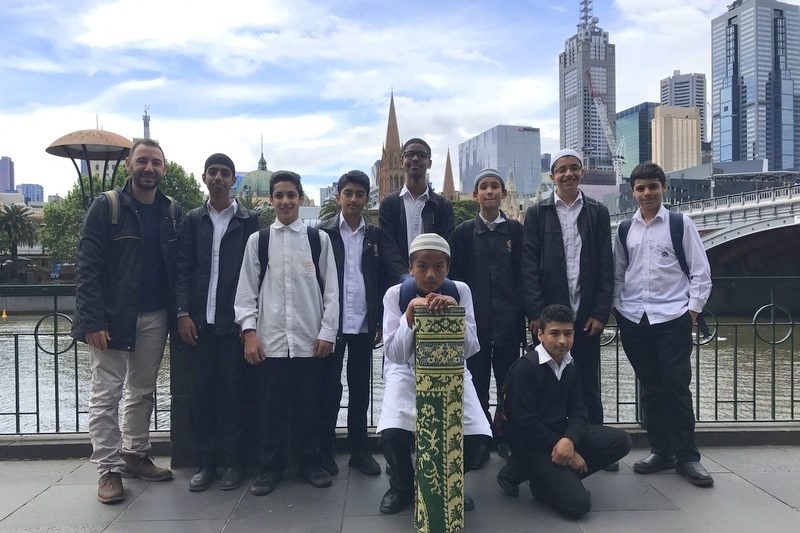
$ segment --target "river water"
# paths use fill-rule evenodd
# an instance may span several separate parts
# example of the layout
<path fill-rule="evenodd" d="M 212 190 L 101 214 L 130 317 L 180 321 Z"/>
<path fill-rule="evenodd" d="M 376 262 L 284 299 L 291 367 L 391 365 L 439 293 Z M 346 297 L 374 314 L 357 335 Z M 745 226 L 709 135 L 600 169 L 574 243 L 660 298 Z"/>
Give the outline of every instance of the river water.
<path fill-rule="evenodd" d="M 800 369 L 794 335 L 789 325 L 761 326 L 755 329 L 750 318 L 726 318 L 719 326 L 716 335 L 708 344 L 698 345 L 693 355 L 693 390 L 698 421 L 760 420 L 800 420 L 800 402 L 793 409 L 792 396 L 800 400 Z M 77 351 L 70 346 L 69 322 L 62 318 L 54 320 L 52 316 L 39 324 L 38 347 L 34 334 L 41 315 L 13 315 L 0 322 L 0 434 L 86 431 L 86 414 L 90 385 L 89 356 L 87 346 L 78 342 Z M 632 422 L 637 420 L 635 377 L 621 347 L 613 337 L 615 329 L 608 327 L 604 338 L 611 341 L 602 351 L 602 380 L 606 422 Z M 169 347 L 167 347 L 157 386 L 157 411 L 153 425 L 154 429 L 169 428 Z M 373 396 L 369 423 L 374 426 L 378 422 L 383 391 L 381 349 L 376 349 L 373 358 Z M 341 409 L 339 426 L 346 425 L 346 411 Z M 774 346 L 765 340 L 786 338 L 783 342 Z M 347 401 L 347 386 L 345 381 L 343 404 Z M 58 332 L 58 342 L 54 343 L 54 331 Z M 63 352 L 56 356 L 49 352 Z"/>

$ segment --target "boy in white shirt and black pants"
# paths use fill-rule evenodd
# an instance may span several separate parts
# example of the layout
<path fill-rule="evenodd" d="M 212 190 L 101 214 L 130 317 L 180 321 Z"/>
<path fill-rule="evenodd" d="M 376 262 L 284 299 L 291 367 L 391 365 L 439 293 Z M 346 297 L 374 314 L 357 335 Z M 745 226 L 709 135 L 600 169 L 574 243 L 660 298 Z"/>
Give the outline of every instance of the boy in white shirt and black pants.
<path fill-rule="evenodd" d="M 692 327 L 697 317 L 702 311 L 711 293 L 710 267 L 698 232 L 691 218 L 667 210 L 662 204 L 666 183 L 665 173 L 657 164 L 647 162 L 639 165 L 632 172 L 630 180 L 634 198 L 640 206 L 629 225 L 623 222 L 617 234 L 614 250 L 615 281 L 614 286 L 614 305 L 623 346 L 641 384 L 641 400 L 647 419 L 647 432 L 651 447 L 651 455 L 633 465 L 636 472 L 648 474 L 673 467 L 694 485 L 707 487 L 713 485 L 713 478 L 700 463 L 700 455 L 694 440 L 695 421 L 690 388 L 691 375 L 690 356 L 693 348 Z M 682 225 L 675 222 L 677 217 L 682 217 Z M 682 231 L 682 239 L 673 238 Z"/>

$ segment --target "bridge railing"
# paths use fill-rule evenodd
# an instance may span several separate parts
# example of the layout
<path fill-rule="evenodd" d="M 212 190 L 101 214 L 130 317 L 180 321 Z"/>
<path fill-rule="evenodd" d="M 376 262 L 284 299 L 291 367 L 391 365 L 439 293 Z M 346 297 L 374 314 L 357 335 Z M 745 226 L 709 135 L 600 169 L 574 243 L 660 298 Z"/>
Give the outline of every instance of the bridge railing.
<path fill-rule="evenodd" d="M 717 209 L 761 204 L 779 201 L 789 201 L 800 197 L 800 185 L 790 185 L 782 187 L 763 189 L 717 197 L 676 203 L 671 206 L 672 210 L 688 214 L 696 212 Z M 611 222 L 616 224 L 632 216 L 635 210 L 611 215 Z"/>
<path fill-rule="evenodd" d="M 786 278 L 714 278 L 714 295 L 704 315 L 709 330 L 695 330 L 695 348 L 692 356 L 694 405 L 699 424 L 710 422 L 769 422 L 800 421 L 800 369 L 795 331 L 797 325 L 799 277 Z M 46 315 L 15 316 L 0 322 L 0 434 L 82 433 L 87 431 L 87 409 L 91 383 L 90 360 L 86 345 L 74 342 L 68 334 L 71 323 L 68 314 L 58 309 L 59 296 L 69 295 L 71 288 L 50 289 L 0 286 L 0 297 L 30 295 L 45 299 Z M 638 390 L 634 373 L 625 356 L 612 319 L 603 335 L 602 362 L 602 390 L 607 422 L 641 422 Z M 158 380 L 152 430 L 165 431 L 170 429 L 170 355 L 166 352 Z M 369 422 L 373 428 L 379 417 L 383 390 L 381 350 L 376 350 L 373 357 L 372 398 Z M 346 384 L 339 424 L 344 427 L 346 419 Z M 745 300 L 747 311 L 738 311 L 732 302 Z"/>

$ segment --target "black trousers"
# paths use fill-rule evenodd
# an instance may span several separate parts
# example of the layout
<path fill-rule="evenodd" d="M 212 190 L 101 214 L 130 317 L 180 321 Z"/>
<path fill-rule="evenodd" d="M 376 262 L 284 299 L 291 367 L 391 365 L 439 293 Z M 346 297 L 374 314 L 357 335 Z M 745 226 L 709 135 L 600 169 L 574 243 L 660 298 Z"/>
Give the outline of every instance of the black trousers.
<path fill-rule="evenodd" d="M 691 315 L 687 312 L 683 316 L 665 323 L 650 325 L 646 314 L 638 325 L 616 313 L 623 347 L 641 385 L 641 403 L 647 417 L 647 432 L 652 452 L 666 456 L 674 454 L 679 462 L 700 461 L 700 455 L 694 440 L 695 419 L 690 388 L 691 374 L 690 356 L 693 347 Z"/>
<path fill-rule="evenodd" d="M 344 334 L 337 341 L 335 351 L 324 360 L 323 382 L 321 395 L 322 415 L 320 442 L 320 453 L 329 454 L 333 452 L 336 428 L 343 390 L 341 377 L 344 363 L 345 348 L 347 348 L 347 366 L 348 410 L 347 417 L 348 439 L 352 452 L 366 449 L 368 441 L 367 426 L 367 417 L 370 399 L 372 367 L 372 337 L 367 333 L 361 334 Z"/>
<path fill-rule="evenodd" d="M 495 379 L 497 392 L 501 391 L 508 371 L 514 361 L 520 357 L 520 345 L 512 345 L 493 346 L 489 343 L 481 343 L 481 350 L 467 359 L 467 366 L 472 376 L 472 381 L 477 393 L 480 403 L 491 426 L 492 418 L 489 412 L 490 380 L 493 370 Z"/>
<path fill-rule="evenodd" d="M 589 336 L 583 329 L 586 323 L 580 324 L 576 322 L 575 327 L 574 343 L 570 352 L 576 365 L 580 379 L 582 396 L 588 411 L 588 420 L 590 424 L 602 425 L 604 419 L 601 392 L 600 367 L 601 357 L 600 334 Z"/>
<path fill-rule="evenodd" d="M 586 433 L 575 448 L 584 459 L 588 469 L 586 473 L 579 474 L 567 466 L 561 466 L 552 462 L 550 451 L 544 452 L 537 449 L 516 448 L 512 443 L 512 459 L 528 477 L 532 494 L 539 500 L 553 508 L 562 515 L 573 518 L 586 514 L 591 508 L 590 498 L 585 490 L 581 480 L 626 456 L 630 450 L 632 444 L 629 436 L 625 431 L 605 426 L 589 425 Z"/>
<path fill-rule="evenodd" d="M 190 421 L 196 461 L 200 466 L 241 466 L 244 461 L 243 437 L 246 420 L 245 409 L 247 363 L 244 358 L 242 344 L 238 333 L 221 335 L 216 335 L 214 325 L 198 326 L 197 346 L 192 347 L 191 360 L 192 395 Z"/>
<path fill-rule="evenodd" d="M 409 496 L 413 494 L 414 490 L 415 471 L 412 461 L 412 450 L 415 440 L 415 433 L 406 430 L 397 428 L 383 429 L 381 440 L 384 456 L 391 470 L 390 479 L 390 488 Z M 464 435 L 464 467 L 465 473 L 470 470 L 469 465 L 474 464 L 482 446 L 488 437 L 481 435 Z"/>
<path fill-rule="evenodd" d="M 259 415 L 261 422 L 259 461 L 262 470 L 280 474 L 288 465 L 288 443 L 290 432 L 293 440 L 290 444 L 297 457 L 298 465 L 301 469 L 310 469 L 319 465 L 317 451 L 319 440 L 320 408 L 320 395 L 325 359 L 313 357 L 267 357 L 257 368 L 258 378 Z"/>

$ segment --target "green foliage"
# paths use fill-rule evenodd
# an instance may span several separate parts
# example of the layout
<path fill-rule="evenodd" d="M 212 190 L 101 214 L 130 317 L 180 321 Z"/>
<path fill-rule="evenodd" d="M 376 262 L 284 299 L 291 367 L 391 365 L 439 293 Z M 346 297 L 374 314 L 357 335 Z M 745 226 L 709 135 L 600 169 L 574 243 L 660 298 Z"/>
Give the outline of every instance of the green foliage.
<path fill-rule="evenodd" d="M 242 206 L 250 210 L 259 210 L 265 205 L 261 199 L 250 194 L 251 195 L 237 197 Z"/>
<path fill-rule="evenodd" d="M 341 206 L 337 201 L 335 195 L 331 195 L 322 202 L 318 216 L 320 221 L 327 220 L 336 216 L 341 212 Z"/>
<path fill-rule="evenodd" d="M 25 205 L 7 204 L 0 209 L 0 232 L 4 233 L 8 239 L 12 263 L 16 261 L 18 256 L 18 245 L 33 246 L 38 242 L 38 224 L 33 218 L 31 209 Z"/>
<path fill-rule="evenodd" d="M 455 200 L 451 202 L 453 207 L 455 222 L 456 226 L 467 220 L 474 218 L 478 213 L 480 209 L 479 203 L 475 200 Z"/>
<path fill-rule="evenodd" d="M 274 223 L 276 219 L 276 215 L 274 207 L 267 205 L 262 205 L 255 208 L 260 214 L 260 218 L 264 226 L 267 227 L 273 223 Z"/>

